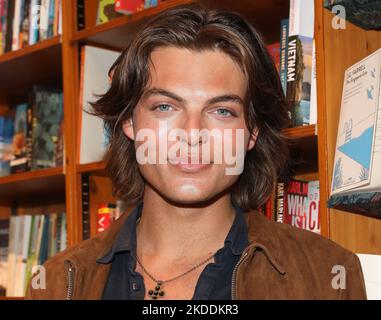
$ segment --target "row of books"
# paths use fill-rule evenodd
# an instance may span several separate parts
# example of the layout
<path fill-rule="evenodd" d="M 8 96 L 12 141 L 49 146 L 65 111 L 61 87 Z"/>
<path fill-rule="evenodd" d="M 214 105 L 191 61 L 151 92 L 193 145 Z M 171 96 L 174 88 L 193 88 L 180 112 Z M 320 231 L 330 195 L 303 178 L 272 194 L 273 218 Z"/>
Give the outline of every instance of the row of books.
<path fill-rule="evenodd" d="M 273 44 L 268 47 L 278 69 L 283 89 L 289 105 L 289 115 L 291 122 L 291 127 L 310 125 L 317 123 L 316 64 L 314 34 L 314 0 L 290 0 L 289 18 L 281 20 L 280 42 Z"/>
<path fill-rule="evenodd" d="M 5 291 L 7 297 L 21 297 L 25 295 L 26 288 L 31 276 L 33 267 L 42 265 L 47 259 L 66 249 L 67 241 L 66 213 L 52 213 L 43 215 L 28 215 L 12 216 L 7 220 L 0 220 L 0 287 L 3 294 Z"/>
<path fill-rule="evenodd" d="M 29 45 L 33 45 L 39 41 L 45 40 L 62 33 L 62 0 L 0 0 L 0 54 L 5 52 L 17 50 Z"/>
<path fill-rule="evenodd" d="M 319 210 L 320 195 L 319 190 L 319 180 L 310 181 L 306 181 L 290 178 L 286 180 L 282 179 L 277 182 L 274 194 L 260 210 L 267 217 L 278 222 L 288 224 L 303 229 L 320 234 L 321 232 L 321 224 Z"/>
<path fill-rule="evenodd" d="M 34 86 L 29 97 L 29 102 L 18 104 L 13 110 L 15 114 L 6 118 L 0 118 L 0 176 L 5 176 L 10 174 L 60 166 L 63 164 L 63 102 L 62 91 L 57 89 Z"/>

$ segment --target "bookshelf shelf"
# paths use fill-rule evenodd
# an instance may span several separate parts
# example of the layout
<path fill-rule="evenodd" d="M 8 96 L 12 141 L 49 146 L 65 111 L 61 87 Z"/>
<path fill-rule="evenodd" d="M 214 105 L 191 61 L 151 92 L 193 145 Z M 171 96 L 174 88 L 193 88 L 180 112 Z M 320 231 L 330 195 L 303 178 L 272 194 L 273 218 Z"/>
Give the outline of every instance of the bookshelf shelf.
<path fill-rule="evenodd" d="M 49 39 L 42 41 L 39 42 L 33 45 L 27 46 L 21 49 L 4 53 L 4 54 L 0 55 L 0 64 L 4 63 L 5 62 L 25 57 L 32 54 L 37 53 L 40 51 L 46 50 L 53 47 L 58 46 L 61 44 L 61 36 L 56 36 Z"/>
<path fill-rule="evenodd" d="M 90 26 L 83 30 L 75 32 L 71 40 L 73 43 L 88 44 L 96 44 L 105 47 L 117 49 L 123 49 L 132 38 L 135 32 L 146 20 L 167 8 L 173 7 L 177 5 L 200 2 L 208 7 L 222 7 L 237 11 L 243 14 L 253 21 L 255 17 L 255 25 L 262 30 L 266 30 L 265 39 L 270 42 L 279 40 L 279 20 L 288 15 L 288 0 L 275 1 L 258 1 L 254 3 L 250 0 L 237 1 L 235 0 L 169 0 L 156 7 L 149 8 L 129 16 L 122 16 L 103 24 L 99 25 Z"/>
<path fill-rule="evenodd" d="M 105 161 L 102 161 L 93 163 L 85 164 L 78 164 L 76 168 L 78 174 L 79 173 L 88 173 L 104 171 L 106 166 L 106 162 Z"/>
<path fill-rule="evenodd" d="M 32 197 L 36 195 L 42 195 L 46 196 L 61 193 L 65 191 L 65 178 L 62 167 L 56 167 L 58 168 L 53 168 L 14 174 L 4 177 L 0 177 L 0 201 L 9 201 L 15 199 Z"/>
<path fill-rule="evenodd" d="M 285 129 L 284 132 L 285 135 L 291 138 L 303 138 L 314 137 L 318 134 L 316 134 L 317 126 L 315 125 L 307 125 L 309 126 L 305 126 L 290 128 Z"/>
<path fill-rule="evenodd" d="M 62 71 L 61 36 L 57 36 L 40 42 L 34 45 L 0 55 L 0 90 L 6 92 L 10 97 L 24 96 L 29 91 L 31 86 L 37 83 L 43 85 L 56 86 L 60 86 L 62 82 Z"/>
<path fill-rule="evenodd" d="M 194 0 L 171 0 L 159 6 L 150 8 L 129 16 L 122 16 L 103 24 L 92 26 L 74 33 L 72 40 L 74 42 L 78 42 L 81 44 L 85 44 L 90 43 L 117 49 L 121 49 L 125 47 L 129 40 L 133 37 L 134 33 L 144 21 L 155 15 L 164 9 L 178 5 L 195 2 Z"/>

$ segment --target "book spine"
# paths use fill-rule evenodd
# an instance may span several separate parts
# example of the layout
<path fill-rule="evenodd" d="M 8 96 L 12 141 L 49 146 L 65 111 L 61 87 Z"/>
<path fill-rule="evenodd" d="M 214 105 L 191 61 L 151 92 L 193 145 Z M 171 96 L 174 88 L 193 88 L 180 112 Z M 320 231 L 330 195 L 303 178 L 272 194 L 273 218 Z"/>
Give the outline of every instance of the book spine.
<path fill-rule="evenodd" d="M 24 0 L 24 4 L 22 10 L 22 17 L 20 27 L 20 47 L 24 47 L 28 45 L 29 43 L 29 28 L 30 24 L 29 20 L 30 14 L 30 5 L 31 1 L 29 0 Z"/>
<path fill-rule="evenodd" d="M 12 37 L 13 29 L 13 23 L 15 7 L 15 1 L 13 1 L 9 0 L 8 3 L 6 20 L 5 37 L 5 52 L 11 51 L 12 49 L 12 43 L 13 35 Z"/>
<path fill-rule="evenodd" d="M 283 222 L 284 211 L 285 191 L 285 183 L 281 181 L 278 181 L 276 185 L 275 203 L 274 204 L 275 208 L 274 213 L 275 213 L 274 218 L 276 222 L 284 223 Z"/>
<path fill-rule="evenodd" d="M 29 14 L 30 12 L 29 21 L 29 45 L 32 45 L 38 42 L 39 38 L 39 25 L 40 15 L 41 11 L 40 0 L 31 0 L 30 9 Z"/>
<path fill-rule="evenodd" d="M 27 113 L 27 125 L 26 146 L 26 157 L 27 159 L 26 170 L 29 171 L 32 169 L 32 164 L 33 144 L 33 99 L 31 99 L 32 104 L 28 104 Z"/>
<path fill-rule="evenodd" d="M 59 0 L 58 15 L 58 31 L 57 31 L 60 36 L 62 33 L 62 0 Z"/>
<path fill-rule="evenodd" d="M 312 181 L 308 182 L 308 199 L 307 206 L 306 211 L 307 209 L 307 214 L 306 229 L 313 232 L 320 234 L 321 232 L 321 223 L 319 209 L 320 203 L 319 182 L 318 180 L 316 181 Z"/>
<path fill-rule="evenodd" d="M 0 297 L 4 296 L 6 295 L 7 285 L 8 258 L 9 248 L 9 241 L 10 223 L 9 219 L 3 219 L 1 220 L 0 221 Z"/>
<path fill-rule="evenodd" d="M 281 22 L 281 26 L 280 45 L 280 78 L 283 90 L 285 95 L 287 94 L 287 57 L 288 51 L 287 53 L 288 47 L 288 30 L 289 20 L 284 18 Z"/>
<path fill-rule="evenodd" d="M 311 90 L 310 107 L 309 124 L 317 124 L 317 87 L 316 66 L 316 47 L 315 40 L 313 40 L 312 55 L 312 61 L 311 82 Z"/>
<path fill-rule="evenodd" d="M 49 38 L 53 37 L 54 33 L 54 20 L 55 6 L 56 0 L 51 0 L 49 1 L 48 18 L 48 25 L 47 34 L 47 38 Z"/>
<path fill-rule="evenodd" d="M 82 224 L 83 222 L 82 231 L 82 236 L 83 240 L 89 239 L 90 237 L 90 196 L 89 181 L 89 177 L 87 174 L 83 174 L 82 177 L 81 181 L 82 191 Z"/>
<path fill-rule="evenodd" d="M 13 23 L 12 45 L 12 51 L 18 50 L 20 47 L 20 33 L 21 17 L 23 2 L 22 0 L 15 0 L 14 18 Z"/>
<path fill-rule="evenodd" d="M 57 36 L 58 34 L 58 29 L 59 15 L 59 11 L 60 1 L 59 0 L 55 0 L 54 9 L 54 13 L 53 30 L 53 36 Z"/>
<path fill-rule="evenodd" d="M 48 37 L 49 14 L 49 10 L 50 0 L 41 0 L 41 5 L 39 15 L 40 13 L 40 18 L 39 33 L 39 37 L 40 41 L 46 40 Z"/>

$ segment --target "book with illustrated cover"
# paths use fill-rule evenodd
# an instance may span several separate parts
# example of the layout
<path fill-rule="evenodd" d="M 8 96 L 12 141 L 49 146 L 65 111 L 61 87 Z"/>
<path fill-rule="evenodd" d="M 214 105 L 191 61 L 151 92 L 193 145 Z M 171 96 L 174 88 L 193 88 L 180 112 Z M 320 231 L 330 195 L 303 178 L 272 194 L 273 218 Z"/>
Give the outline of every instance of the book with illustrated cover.
<path fill-rule="evenodd" d="M 115 11 L 115 0 L 99 0 L 98 10 L 97 19 L 97 24 L 102 24 L 112 20 L 118 17 L 122 16 L 122 14 Z"/>
<path fill-rule="evenodd" d="M 347 69 L 344 76 L 344 80 L 338 129 L 337 135 L 331 191 L 331 196 L 336 195 L 344 195 L 369 192 L 381 192 L 381 103 L 380 99 L 381 53 L 381 48 L 370 55 Z"/>
<path fill-rule="evenodd" d="M 57 89 L 39 87 L 35 86 L 33 89 L 32 108 L 32 113 L 33 117 L 32 124 L 32 139 L 33 143 L 32 154 L 32 170 L 56 167 L 56 158 L 57 144 L 59 140 L 60 129 L 63 117 L 63 102 L 62 91 Z"/>
<path fill-rule="evenodd" d="M 290 178 L 277 182 L 275 206 L 276 221 L 294 226 L 306 230 L 320 234 L 321 232 L 321 224 L 319 211 L 320 203 L 320 195 L 319 180 L 307 181 Z"/>
<path fill-rule="evenodd" d="M 289 31 L 287 49 L 287 86 L 286 95 L 291 111 L 291 122 L 293 127 L 314 124 L 317 120 L 310 117 L 311 109 L 312 74 L 313 60 L 314 14 L 314 0 L 290 0 Z"/>
<path fill-rule="evenodd" d="M 14 130 L 13 143 L 12 151 L 13 155 L 10 163 L 11 173 L 16 173 L 28 171 L 27 150 L 27 144 L 28 126 L 31 126 L 31 123 L 28 123 L 28 104 L 21 104 L 16 106 L 16 110 Z"/>
<path fill-rule="evenodd" d="M 14 122 L 12 118 L 6 117 L 0 117 L 0 176 L 6 176 L 10 174 L 10 164 L 12 157 L 12 146 L 14 131 Z"/>

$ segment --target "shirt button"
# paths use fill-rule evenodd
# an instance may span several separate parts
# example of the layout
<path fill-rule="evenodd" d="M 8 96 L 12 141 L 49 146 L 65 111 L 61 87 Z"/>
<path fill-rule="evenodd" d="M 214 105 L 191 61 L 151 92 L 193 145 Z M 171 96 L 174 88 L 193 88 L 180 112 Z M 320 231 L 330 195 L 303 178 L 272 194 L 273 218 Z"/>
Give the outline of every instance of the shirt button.
<path fill-rule="evenodd" d="M 138 283 L 134 282 L 132 284 L 132 289 L 135 291 L 139 290 L 139 286 Z"/>

